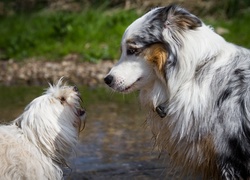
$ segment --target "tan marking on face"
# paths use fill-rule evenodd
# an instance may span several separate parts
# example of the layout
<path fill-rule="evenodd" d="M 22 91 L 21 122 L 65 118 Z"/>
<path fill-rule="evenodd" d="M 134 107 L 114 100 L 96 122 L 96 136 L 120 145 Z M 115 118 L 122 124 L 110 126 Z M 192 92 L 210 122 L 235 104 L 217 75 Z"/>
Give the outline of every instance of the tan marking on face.
<path fill-rule="evenodd" d="M 166 49 L 163 44 L 159 43 L 156 43 L 147 48 L 141 53 L 146 60 L 151 63 L 159 70 L 160 74 L 164 75 L 165 73 L 165 67 L 164 69 L 167 60 L 168 54 L 167 50 Z"/>

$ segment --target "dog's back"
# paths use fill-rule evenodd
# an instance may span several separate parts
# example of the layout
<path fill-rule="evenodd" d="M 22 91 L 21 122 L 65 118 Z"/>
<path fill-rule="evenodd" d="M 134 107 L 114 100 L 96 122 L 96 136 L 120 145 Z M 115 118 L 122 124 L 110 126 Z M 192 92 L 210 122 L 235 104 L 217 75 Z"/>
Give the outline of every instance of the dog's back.
<path fill-rule="evenodd" d="M 54 166 L 52 160 L 44 155 L 40 150 L 25 137 L 20 128 L 15 124 L 0 126 L 0 160 L 1 164 L 0 167 L 0 171 L 1 179 L 7 180 L 22 179 L 32 180 L 57 179 L 61 179 L 62 175 L 62 171 L 56 166 Z"/>

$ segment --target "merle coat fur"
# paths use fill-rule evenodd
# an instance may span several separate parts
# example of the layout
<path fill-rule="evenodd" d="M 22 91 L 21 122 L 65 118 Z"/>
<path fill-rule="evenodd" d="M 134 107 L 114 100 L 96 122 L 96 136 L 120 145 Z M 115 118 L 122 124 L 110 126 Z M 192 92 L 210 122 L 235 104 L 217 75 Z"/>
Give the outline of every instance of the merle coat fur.
<path fill-rule="evenodd" d="M 121 45 L 122 53 L 119 62 L 113 67 L 104 80 L 112 88 L 117 91 L 127 93 L 139 89 L 141 103 L 148 113 L 147 120 L 158 146 L 163 150 L 167 150 L 174 166 L 183 167 L 183 172 L 201 174 L 206 179 L 250 179 L 250 51 L 226 41 L 211 28 L 203 23 L 199 18 L 180 7 L 171 4 L 171 6 L 155 8 L 131 24 L 124 33 Z M 131 74 L 127 64 L 133 64 Z"/>

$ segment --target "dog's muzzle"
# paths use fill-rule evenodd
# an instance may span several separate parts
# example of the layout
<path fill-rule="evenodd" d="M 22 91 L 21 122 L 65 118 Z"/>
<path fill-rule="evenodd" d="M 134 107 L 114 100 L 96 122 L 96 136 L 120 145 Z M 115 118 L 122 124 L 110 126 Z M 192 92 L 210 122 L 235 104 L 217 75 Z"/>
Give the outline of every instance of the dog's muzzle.
<path fill-rule="evenodd" d="M 76 92 L 79 99 L 79 104 L 84 101 L 82 99 L 81 96 L 81 95 L 78 88 L 76 87 L 78 86 L 74 86 L 73 89 L 74 92 Z M 77 115 L 80 117 L 84 115 L 85 115 L 86 111 L 85 113 L 84 107 L 83 109 L 80 105 L 80 108 L 77 108 Z"/>

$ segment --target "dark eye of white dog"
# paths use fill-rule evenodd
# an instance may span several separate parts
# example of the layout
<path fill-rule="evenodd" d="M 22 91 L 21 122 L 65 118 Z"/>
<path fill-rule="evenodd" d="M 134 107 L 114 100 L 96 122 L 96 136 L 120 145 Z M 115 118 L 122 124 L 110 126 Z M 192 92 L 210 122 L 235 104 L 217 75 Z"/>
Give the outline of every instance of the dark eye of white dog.
<path fill-rule="evenodd" d="M 60 100 L 61 104 L 62 104 L 67 100 L 63 97 L 61 97 Z"/>

